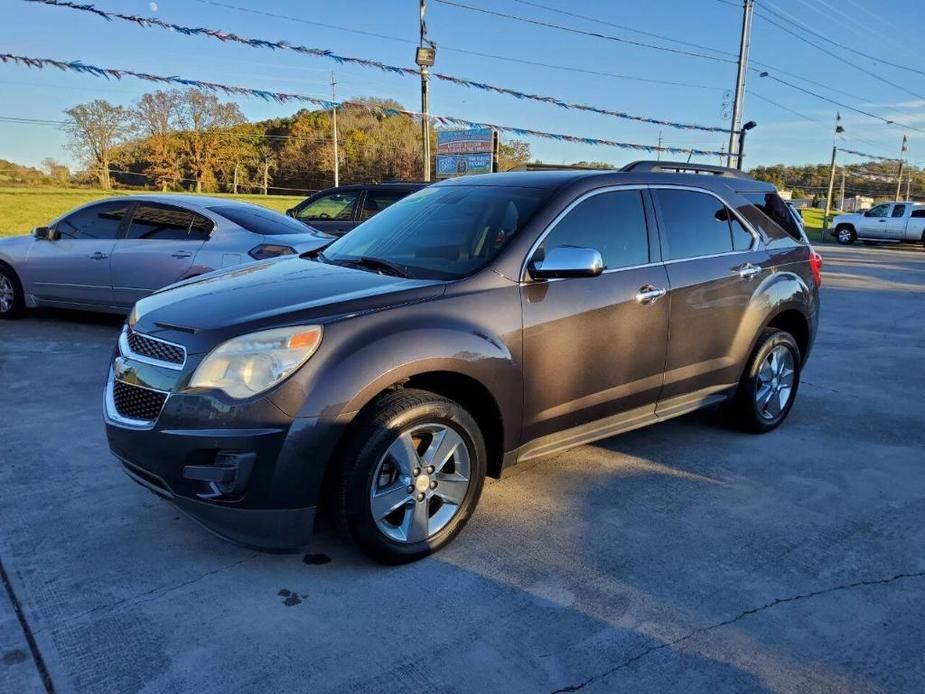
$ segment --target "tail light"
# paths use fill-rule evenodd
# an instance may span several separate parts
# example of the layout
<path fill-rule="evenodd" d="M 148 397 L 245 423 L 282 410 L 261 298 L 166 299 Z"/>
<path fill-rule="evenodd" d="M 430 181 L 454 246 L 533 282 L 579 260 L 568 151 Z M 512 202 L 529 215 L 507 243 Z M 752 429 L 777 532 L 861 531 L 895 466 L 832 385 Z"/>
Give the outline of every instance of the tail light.
<path fill-rule="evenodd" d="M 822 256 L 812 248 L 809 261 L 815 282 L 817 286 L 821 286 L 822 282 L 821 274 Z"/>
<path fill-rule="evenodd" d="M 294 254 L 295 250 L 288 246 L 272 244 L 262 244 L 255 247 L 249 251 L 249 255 L 255 259 L 260 260 L 280 256 Z"/>

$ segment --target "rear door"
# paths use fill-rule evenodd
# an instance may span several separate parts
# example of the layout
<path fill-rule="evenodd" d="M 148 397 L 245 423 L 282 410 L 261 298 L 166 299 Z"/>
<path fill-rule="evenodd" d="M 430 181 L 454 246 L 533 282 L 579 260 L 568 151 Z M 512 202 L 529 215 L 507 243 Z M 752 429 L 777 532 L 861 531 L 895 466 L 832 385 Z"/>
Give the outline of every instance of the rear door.
<path fill-rule="evenodd" d="M 213 226 L 211 220 L 183 208 L 155 203 L 141 202 L 135 209 L 124 237 L 116 242 L 111 262 L 114 302 L 119 305 L 129 306 L 154 291 L 183 278 L 191 267 L 196 254 L 208 238 Z"/>
<path fill-rule="evenodd" d="M 111 277 L 111 256 L 132 204 L 130 200 L 102 202 L 84 207 L 59 220 L 53 227 L 60 237 L 55 241 L 41 240 L 32 244 L 25 270 L 29 277 L 29 282 L 38 300 L 60 303 L 109 306 L 113 303 Z"/>
<path fill-rule="evenodd" d="M 329 234 L 342 235 L 357 225 L 356 216 L 356 211 L 362 190 L 336 191 L 321 195 L 303 205 L 295 210 L 293 214 L 295 218 Z"/>
<path fill-rule="evenodd" d="M 767 252 L 757 249 L 757 238 L 736 214 L 715 195 L 706 191 L 686 188 L 660 188 L 653 191 L 657 204 L 662 255 L 667 269 L 670 291 L 669 313 L 670 335 L 664 386 L 656 412 L 667 414 L 686 408 L 735 383 L 739 376 L 739 360 L 734 355 L 734 346 L 753 293 L 766 271 L 762 265 L 768 261 Z"/>
<path fill-rule="evenodd" d="M 600 276 L 533 281 L 528 278 L 522 285 L 524 368 L 524 440 L 532 440 L 608 418 L 613 423 L 652 415 L 661 388 L 668 340 L 667 272 L 659 260 L 657 244 L 650 245 L 649 226 L 654 227 L 654 217 L 646 212 L 647 193 L 643 190 L 622 188 L 590 193 L 573 203 L 552 226 L 530 257 L 539 261 L 551 249 L 558 246 L 588 247 L 600 251 L 606 268 Z"/>
<path fill-rule="evenodd" d="M 411 191 L 405 190 L 366 190 L 356 223 L 361 223 L 390 206 L 401 199 L 407 196 Z"/>

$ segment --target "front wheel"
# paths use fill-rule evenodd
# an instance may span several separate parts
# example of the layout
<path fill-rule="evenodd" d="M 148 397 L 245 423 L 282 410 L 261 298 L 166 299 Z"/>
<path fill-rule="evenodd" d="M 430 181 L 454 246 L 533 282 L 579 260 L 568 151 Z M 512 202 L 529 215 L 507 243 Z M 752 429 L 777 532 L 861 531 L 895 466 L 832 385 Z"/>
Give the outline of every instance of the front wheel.
<path fill-rule="evenodd" d="M 337 488 L 338 520 L 342 530 L 367 554 L 378 561 L 390 564 L 406 563 L 423 557 L 445 546 L 462 530 L 478 503 L 486 472 L 486 451 L 483 437 L 472 416 L 456 402 L 426 391 L 407 389 L 386 393 L 374 402 L 358 424 L 346 434 L 350 437 Z"/>
<path fill-rule="evenodd" d="M 24 300 L 22 287 L 16 275 L 11 269 L 0 263 L 0 319 L 11 319 L 20 317 L 24 311 Z"/>
<path fill-rule="evenodd" d="M 836 229 L 836 240 L 843 245 L 851 245 L 856 239 L 856 233 L 852 228 L 845 226 Z"/>
<path fill-rule="evenodd" d="M 797 343 L 789 333 L 769 327 L 764 331 L 741 379 L 735 396 L 729 409 L 736 424 L 743 430 L 755 433 L 769 432 L 779 426 L 787 416 L 794 402 L 800 381 L 801 365 L 801 355 Z"/>

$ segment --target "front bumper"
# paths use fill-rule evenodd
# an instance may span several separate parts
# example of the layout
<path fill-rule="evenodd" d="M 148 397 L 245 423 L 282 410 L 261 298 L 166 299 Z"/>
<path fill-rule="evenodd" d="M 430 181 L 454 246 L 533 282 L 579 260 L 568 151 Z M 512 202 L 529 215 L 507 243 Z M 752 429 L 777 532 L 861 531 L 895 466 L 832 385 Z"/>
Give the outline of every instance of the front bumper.
<path fill-rule="evenodd" d="M 257 548 L 277 551 L 298 549 L 310 543 L 325 470 L 338 428 L 321 418 L 291 417 L 265 397 L 236 402 L 215 391 L 183 391 L 182 384 L 196 364 L 186 364 L 183 369 L 167 368 L 128 357 L 116 352 L 104 395 L 104 417 L 110 450 L 131 478 L 173 504 L 213 532 L 229 540 Z M 113 395 L 115 382 L 135 388 L 167 394 L 160 409 L 148 420 L 142 421 L 119 412 Z M 190 362 L 199 361 L 191 354 Z"/>

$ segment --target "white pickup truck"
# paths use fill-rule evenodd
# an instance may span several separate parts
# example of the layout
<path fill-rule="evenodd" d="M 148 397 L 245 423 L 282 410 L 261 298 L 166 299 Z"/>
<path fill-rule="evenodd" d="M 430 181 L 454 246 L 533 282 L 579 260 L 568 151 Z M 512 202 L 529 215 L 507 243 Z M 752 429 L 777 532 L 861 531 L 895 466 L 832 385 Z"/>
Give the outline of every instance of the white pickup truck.
<path fill-rule="evenodd" d="M 858 240 L 884 242 L 922 242 L 925 246 L 925 204 L 916 204 L 909 202 L 891 202 L 879 204 L 868 210 L 858 213 L 838 215 L 833 220 L 833 233 L 837 241 L 842 244 L 850 244 Z"/>

